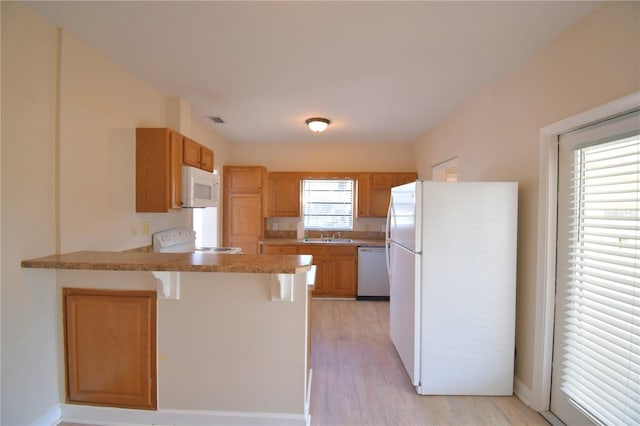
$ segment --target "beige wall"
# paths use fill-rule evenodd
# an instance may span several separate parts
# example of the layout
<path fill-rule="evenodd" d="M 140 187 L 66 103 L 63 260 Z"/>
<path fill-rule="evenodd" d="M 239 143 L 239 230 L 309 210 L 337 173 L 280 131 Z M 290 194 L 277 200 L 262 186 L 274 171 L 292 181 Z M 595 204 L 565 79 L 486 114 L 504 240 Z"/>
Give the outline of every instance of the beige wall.
<path fill-rule="evenodd" d="M 263 165 L 270 171 L 376 171 L 385 172 L 416 171 L 414 144 L 403 144 L 399 146 L 395 144 L 373 143 L 346 144 L 332 143 L 244 143 L 242 144 L 232 144 L 230 149 L 229 164 L 240 165 Z"/>
<path fill-rule="evenodd" d="M 187 122 L 183 131 L 195 140 L 213 149 L 215 166 L 219 167 L 226 158 L 227 143 L 204 124 L 190 115 L 188 105 L 180 111 L 172 107 L 173 98 L 169 98 L 129 74 L 67 31 L 63 29 L 61 47 L 60 140 L 60 252 L 91 249 L 119 250 L 147 245 L 152 241 L 150 235 L 131 235 L 131 223 L 149 222 L 150 233 L 177 226 L 190 226 L 190 211 L 166 213 L 135 213 L 135 127 L 166 127 L 168 122 Z"/>
<path fill-rule="evenodd" d="M 60 118 L 60 252 L 92 249 L 105 249 L 116 250 L 149 245 L 150 235 L 131 236 L 131 222 L 147 221 L 150 225 L 150 232 L 187 224 L 187 212 L 161 214 L 135 213 L 135 127 L 165 127 L 167 119 L 167 99 L 149 86 L 134 78 L 68 32 L 62 31 Z"/>
<path fill-rule="evenodd" d="M 56 243 L 56 127 L 57 31 L 55 27 L 13 2 L 1 2 L 2 71 L 1 92 L 2 115 L 1 126 L 2 171 L 1 186 L 2 209 L 1 264 L 1 392 L 2 400 L 0 424 L 6 425 L 29 424 L 57 405 L 61 398 L 58 388 L 58 325 L 55 271 L 23 270 L 18 265 L 23 258 L 48 255 L 55 251 Z"/>
<path fill-rule="evenodd" d="M 61 252 L 91 249 L 119 250 L 151 244 L 151 235 L 131 236 L 132 222 L 148 222 L 151 233 L 171 226 L 188 225 L 188 213 L 135 213 L 135 128 L 139 126 L 167 126 L 169 112 L 166 96 L 133 77 L 64 30 L 60 32 L 51 24 L 17 2 L 2 2 L 2 234 L 1 238 L 2 266 L 2 410 L 0 424 L 29 424 L 44 416 L 55 416 L 57 404 L 64 400 L 62 366 L 59 355 L 60 315 L 55 272 L 23 269 L 19 267 L 20 260 Z M 216 151 L 216 167 L 226 156 L 226 142 L 191 116 L 192 137 Z"/>
<path fill-rule="evenodd" d="M 523 385 L 530 388 L 533 380 L 534 322 L 536 287 L 537 218 L 539 134 L 540 128 L 612 100 L 640 90 L 640 2 L 606 2 L 603 6 L 570 29 L 511 74 L 481 90 L 422 138 L 416 146 L 421 178 L 430 178 L 432 165 L 456 156 L 459 158 L 459 180 L 506 180 L 519 182 L 519 217 L 517 303 L 516 375 Z"/>

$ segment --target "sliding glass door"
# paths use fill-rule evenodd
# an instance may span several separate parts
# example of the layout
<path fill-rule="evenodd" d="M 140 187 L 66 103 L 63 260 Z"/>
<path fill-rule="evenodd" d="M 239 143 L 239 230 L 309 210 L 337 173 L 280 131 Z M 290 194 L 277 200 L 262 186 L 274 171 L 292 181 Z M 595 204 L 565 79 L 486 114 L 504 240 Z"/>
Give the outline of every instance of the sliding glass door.
<path fill-rule="evenodd" d="M 640 424 L 640 135 L 640 114 L 636 112 L 561 136 L 559 140 L 557 273 L 551 411 L 567 425 L 599 424 L 612 425 Z"/>

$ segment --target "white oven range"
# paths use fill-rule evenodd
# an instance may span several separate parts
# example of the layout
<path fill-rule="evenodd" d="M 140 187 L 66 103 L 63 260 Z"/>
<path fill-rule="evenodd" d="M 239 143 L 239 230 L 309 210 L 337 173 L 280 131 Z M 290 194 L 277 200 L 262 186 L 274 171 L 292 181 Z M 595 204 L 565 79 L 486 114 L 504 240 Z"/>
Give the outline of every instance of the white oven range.
<path fill-rule="evenodd" d="M 241 248 L 237 247 L 196 247 L 196 232 L 188 228 L 172 228 L 154 233 L 152 237 L 153 251 L 161 253 L 187 253 L 194 252 L 220 254 L 237 254 L 241 253 Z"/>

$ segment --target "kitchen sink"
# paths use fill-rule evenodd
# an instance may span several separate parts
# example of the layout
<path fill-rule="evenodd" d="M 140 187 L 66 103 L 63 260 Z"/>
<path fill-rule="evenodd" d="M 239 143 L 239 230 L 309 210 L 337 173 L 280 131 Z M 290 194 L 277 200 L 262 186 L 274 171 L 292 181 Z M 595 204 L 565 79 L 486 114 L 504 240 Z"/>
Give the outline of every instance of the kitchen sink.
<path fill-rule="evenodd" d="M 330 238 L 312 238 L 308 239 L 305 239 L 304 242 L 307 243 L 322 243 L 327 244 L 352 243 L 355 241 L 352 239 Z"/>

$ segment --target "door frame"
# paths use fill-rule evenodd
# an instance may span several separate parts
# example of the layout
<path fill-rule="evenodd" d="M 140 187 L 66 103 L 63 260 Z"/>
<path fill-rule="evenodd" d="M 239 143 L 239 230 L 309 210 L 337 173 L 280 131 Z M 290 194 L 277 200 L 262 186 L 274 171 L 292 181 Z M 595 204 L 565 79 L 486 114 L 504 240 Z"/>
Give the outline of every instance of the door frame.
<path fill-rule="evenodd" d="M 594 123 L 608 119 L 640 107 L 640 91 L 638 91 L 540 129 L 539 144 L 539 171 L 537 257 L 537 267 L 534 342 L 534 358 L 532 387 L 529 391 L 523 384 L 516 384 L 516 393 L 534 409 L 538 411 L 549 411 L 550 406 L 555 294 L 556 260 L 557 191 L 558 177 L 558 139 L 560 135 Z"/>

